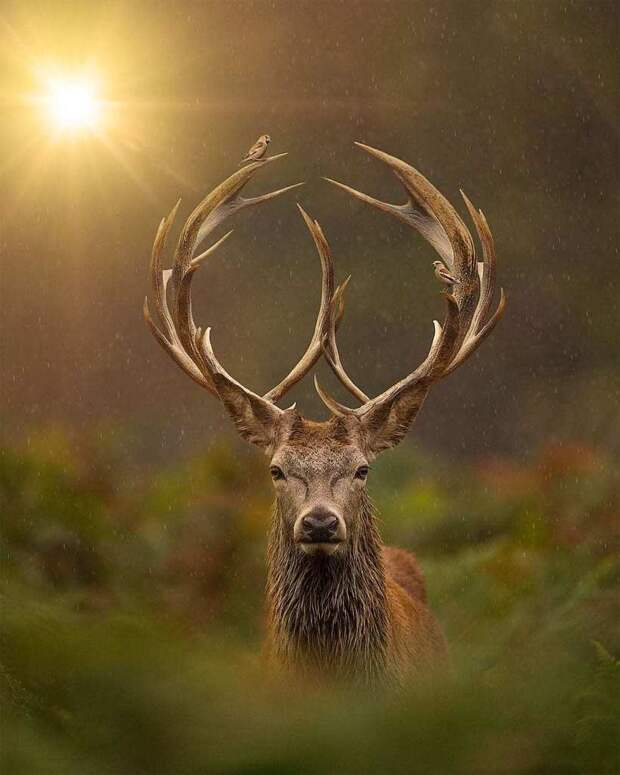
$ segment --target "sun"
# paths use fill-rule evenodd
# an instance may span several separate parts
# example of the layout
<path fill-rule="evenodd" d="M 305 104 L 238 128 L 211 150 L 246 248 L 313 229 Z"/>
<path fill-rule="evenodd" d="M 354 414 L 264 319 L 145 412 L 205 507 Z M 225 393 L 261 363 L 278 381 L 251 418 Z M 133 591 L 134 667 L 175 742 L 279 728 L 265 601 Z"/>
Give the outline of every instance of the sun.
<path fill-rule="evenodd" d="M 45 101 L 48 117 L 55 128 L 60 131 L 72 133 L 97 129 L 101 122 L 103 111 L 103 103 L 98 94 L 98 85 L 94 79 L 82 76 L 72 77 L 53 77 L 48 80 Z"/>

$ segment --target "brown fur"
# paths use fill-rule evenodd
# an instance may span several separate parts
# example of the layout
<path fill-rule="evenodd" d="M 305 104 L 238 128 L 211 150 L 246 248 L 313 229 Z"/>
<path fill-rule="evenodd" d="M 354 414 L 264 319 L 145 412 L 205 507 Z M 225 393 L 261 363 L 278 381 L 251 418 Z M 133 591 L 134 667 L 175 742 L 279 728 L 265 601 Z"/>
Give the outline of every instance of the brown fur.
<path fill-rule="evenodd" d="M 308 483 L 306 490 L 295 499 L 285 486 L 278 488 L 269 551 L 267 602 L 269 624 L 267 650 L 273 660 L 298 672 L 349 679 L 369 683 L 383 679 L 399 683 L 408 675 L 427 671 L 433 665 L 445 661 L 446 648 L 441 629 L 427 606 L 424 578 L 413 554 L 401 549 L 383 546 L 378 533 L 374 511 L 364 487 L 353 480 L 349 486 L 347 477 L 366 456 L 355 426 L 335 417 L 327 423 L 311 423 L 298 417 L 291 424 L 289 433 L 278 445 L 272 458 L 288 471 L 303 474 Z M 307 556 L 294 541 L 292 524 L 307 505 L 318 502 L 343 513 L 347 528 L 347 539 L 334 555 Z M 336 471 L 344 474 L 345 490 L 339 494 L 324 483 Z"/>
<path fill-rule="evenodd" d="M 413 554 L 394 547 L 382 547 L 383 572 L 377 580 L 383 590 L 380 596 L 385 607 L 384 632 L 377 640 L 375 654 L 369 649 L 360 661 L 344 657 L 339 639 L 323 644 L 318 640 L 306 644 L 305 648 L 292 648 L 278 618 L 274 601 L 278 594 L 273 584 L 271 570 L 267 596 L 268 621 L 266 653 L 272 664 L 324 680 L 325 668 L 329 667 L 329 679 L 342 678 L 368 683 L 383 679 L 399 684 L 408 677 L 426 674 L 428 670 L 445 664 L 447 660 L 447 647 L 441 628 L 427 605 L 424 579 Z"/>
<path fill-rule="evenodd" d="M 426 585 L 423 574 L 414 554 L 400 548 L 384 546 L 382 555 L 386 573 L 412 597 L 425 605 L 427 601 Z"/>

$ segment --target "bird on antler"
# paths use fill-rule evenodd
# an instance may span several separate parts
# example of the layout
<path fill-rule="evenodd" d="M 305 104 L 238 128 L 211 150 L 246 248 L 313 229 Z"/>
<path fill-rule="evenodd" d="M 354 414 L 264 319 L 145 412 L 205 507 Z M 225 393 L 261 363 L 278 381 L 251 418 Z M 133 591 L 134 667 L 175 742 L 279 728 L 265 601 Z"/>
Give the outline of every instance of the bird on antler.
<path fill-rule="evenodd" d="M 459 280 L 454 277 L 445 265 L 440 261 L 438 260 L 433 262 L 435 276 L 445 285 L 447 286 L 447 290 L 451 290 L 452 286 L 459 284 Z"/>
<path fill-rule="evenodd" d="M 268 144 L 271 142 L 270 136 L 266 134 L 262 134 L 255 143 L 249 150 L 243 159 L 241 160 L 240 165 L 241 165 L 249 161 L 257 161 L 263 158 L 266 152 Z"/>

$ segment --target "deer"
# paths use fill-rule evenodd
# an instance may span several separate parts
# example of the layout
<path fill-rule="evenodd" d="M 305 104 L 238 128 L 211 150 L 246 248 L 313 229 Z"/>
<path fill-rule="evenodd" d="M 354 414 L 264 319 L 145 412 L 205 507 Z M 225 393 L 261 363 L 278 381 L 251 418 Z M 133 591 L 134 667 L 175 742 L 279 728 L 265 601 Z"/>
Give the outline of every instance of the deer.
<path fill-rule="evenodd" d="M 372 399 L 354 383 L 343 365 L 336 337 L 344 312 L 344 294 L 350 277 L 336 286 L 331 251 L 321 226 L 298 204 L 299 210 L 316 247 L 321 266 L 321 296 L 314 331 L 304 353 L 288 374 L 262 396 L 242 384 L 227 372 L 213 352 L 210 329 L 196 326 L 191 299 L 192 280 L 196 272 L 232 232 L 198 254 L 199 247 L 226 218 L 245 208 L 262 204 L 302 185 L 297 184 L 255 197 L 243 197 L 240 192 L 259 170 L 288 154 L 265 157 L 236 171 L 201 201 L 182 227 L 170 269 L 162 268 L 162 254 L 180 203 L 160 223 L 153 245 L 150 267 L 151 294 L 160 324 L 154 322 L 146 296 L 144 319 L 160 345 L 192 380 L 220 400 L 242 438 L 264 451 L 268 459 L 275 497 L 268 547 L 266 598 L 267 629 L 265 648 L 270 663 L 299 675 L 349 680 L 369 685 L 385 682 L 402 685 L 409 676 L 423 675 L 447 662 L 447 645 L 440 625 L 428 605 L 425 580 L 414 553 L 382 544 L 367 486 L 370 464 L 376 456 L 402 442 L 433 385 L 463 364 L 491 332 L 505 311 L 506 297 L 502 288 L 494 310 L 496 259 L 494 241 L 484 214 L 461 192 L 483 250 L 478 261 L 472 235 L 452 205 L 420 172 L 405 162 L 369 145 L 356 145 L 391 169 L 404 189 L 407 201 L 399 205 L 387 203 L 326 177 L 337 188 L 408 225 L 430 243 L 456 282 L 444 290 L 444 323 L 434 322 L 434 334 L 426 359 L 402 379 Z M 304 418 L 295 407 L 282 408 L 277 405 L 291 388 L 312 370 L 322 356 L 357 406 L 342 405 L 314 379 L 316 391 L 330 413 L 327 420 L 319 422 Z"/>

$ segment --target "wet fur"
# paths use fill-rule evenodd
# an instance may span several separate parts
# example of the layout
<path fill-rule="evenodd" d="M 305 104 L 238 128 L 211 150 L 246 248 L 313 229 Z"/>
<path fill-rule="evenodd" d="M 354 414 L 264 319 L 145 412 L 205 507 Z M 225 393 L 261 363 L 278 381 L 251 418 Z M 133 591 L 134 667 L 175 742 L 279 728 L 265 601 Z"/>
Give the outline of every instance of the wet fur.
<path fill-rule="evenodd" d="M 355 487 L 342 507 L 347 523 L 347 538 L 331 556 L 306 554 L 294 540 L 293 526 L 301 505 L 283 489 L 277 496 L 270 541 L 267 592 L 268 631 L 267 654 L 281 666 L 328 681 L 343 678 L 369 684 L 380 680 L 400 684 L 409 674 L 427 673 L 429 668 L 446 660 L 446 645 L 440 628 L 426 604 L 426 592 L 423 577 L 412 553 L 383 546 L 376 525 L 375 514 L 365 489 Z M 329 480 L 353 474 L 355 459 L 372 460 L 378 452 L 399 442 L 404 432 L 401 420 L 390 411 L 366 423 L 354 416 L 334 416 L 322 423 L 308 421 L 292 408 L 274 416 L 272 408 L 232 389 L 224 401 L 243 436 L 263 448 L 272 461 L 313 484 L 321 483 L 323 488 L 314 499 L 315 503 L 334 501 Z"/>
<path fill-rule="evenodd" d="M 445 659 L 446 651 L 445 642 L 439 626 L 426 605 L 426 591 L 422 574 L 413 555 L 403 550 L 382 546 L 370 501 L 364 492 L 355 532 L 344 552 L 329 556 L 310 556 L 303 554 L 293 542 L 284 517 L 276 503 L 269 549 L 269 567 L 267 593 L 269 624 L 268 652 L 279 664 L 309 673 L 369 683 L 384 679 L 398 684 L 408 675 Z"/>

